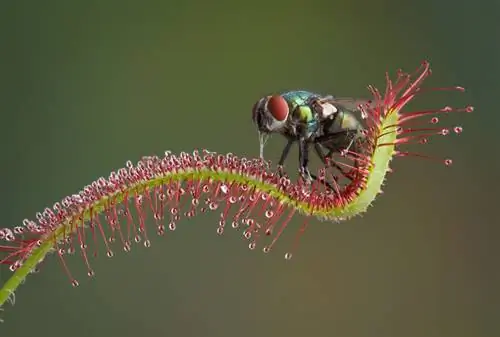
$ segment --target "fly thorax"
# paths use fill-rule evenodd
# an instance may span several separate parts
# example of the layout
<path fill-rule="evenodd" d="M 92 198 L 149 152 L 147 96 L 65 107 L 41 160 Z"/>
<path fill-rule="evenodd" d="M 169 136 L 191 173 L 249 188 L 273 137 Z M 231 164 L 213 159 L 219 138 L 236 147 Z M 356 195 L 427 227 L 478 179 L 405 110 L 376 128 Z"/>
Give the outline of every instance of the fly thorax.
<path fill-rule="evenodd" d="M 308 123 L 314 119 L 313 116 L 312 110 L 307 106 L 298 106 L 294 111 L 294 115 L 295 119 L 299 121 L 303 124 L 307 124 Z"/>
<path fill-rule="evenodd" d="M 297 107 L 294 112 L 294 116 L 296 120 L 298 120 L 303 127 L 303 135 L 305 138 L 309 138 L 316 133 L 319 127 L 318 121 L 315 115 L 309 106 L 305 105 Z"/>

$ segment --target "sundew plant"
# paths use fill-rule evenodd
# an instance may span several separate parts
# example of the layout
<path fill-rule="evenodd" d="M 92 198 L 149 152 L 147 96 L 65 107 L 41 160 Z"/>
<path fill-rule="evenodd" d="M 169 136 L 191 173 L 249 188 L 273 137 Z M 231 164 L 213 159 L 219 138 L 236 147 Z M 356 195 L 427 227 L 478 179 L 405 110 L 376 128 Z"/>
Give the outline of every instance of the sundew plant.
<path fill-rule="evenodd" d="M 107 179 L 102 177 L 35 215 L 35 220 L 25 219 L 18 226 L 0 229 L 0 263 L 8 265 L 13 274 L 0 288 L 0 307 L 14 302 L 16 290 L 32 272 L 38 271 L 40 263 L 50 254 L 58 259 L 72 286 L 79 286 L 78 277 L 69 269 L 67 255 L 79 255 L 87 270 L 88 277 L 94 277 L 91 260 L 101 255 L 111 258 L 120 250 L 130 252 L 134 245 L 140 244 L 148 248 L 151 244 L 150 237 L 175 230 L 182 218 L 191 218 L 209 211 L 221 212 L 216 231 L 220 236 L 228 228 L 238 229 L 248 241 L 248 247 L 270 253 L 293 216 L 302 216 L 304 220 L 290 248 L 283 255 L 289 261 L 295 252 L 300 238 L 313 218 L 333 222 L 344 221 L 366 211 L 380 193 L 392 159 L 410 156 L 440 161 L 446 166 L 453 165 L 450 158 L 432 158 L 423 154 L 405 151 L 402 146 L 409 143 L 424 144 L 431 137 L 462 133 L 461 126 L 440 126 L 440 115 L 459 112 L 473 112 L 473 107 L 453 108 L 449 106 L 423 111 L 404 111 L 405 105 L 423 92 L 449 90 L 464 91 L 463 87 L 425 88 L 421 85 L 431 72 L 428 62 L 423 62 L 413 75 L 400 71 L 392 81 L 387 73 L 385 93 L 371 86 L 367 87 L 373 97 L 371 104 L 360 106 L 366 138 L 362 148 L 355 152 L 345 150 L 335 162 L 336 167 L 342 166 L 349 170 L 350 179 L 348 183 L 337 183 L 335 177 L 329 178 L 328 166 L 321 168 L 317 174 L 318 179 L 309 184 L 278 173 L 269 163 L 259 159 L 245 158 L 230 154 L 219 154 L 205 150 L 174 154 L 168 151 L 162 156 L 147 156 L 135 163 L 128 161 L 124 167 L 110 173 Z M 331 181 L 333 188 L 325 187 L 325 180 Z M 357 166 L 350 165 L 348 160 L 356 160 Z"/>

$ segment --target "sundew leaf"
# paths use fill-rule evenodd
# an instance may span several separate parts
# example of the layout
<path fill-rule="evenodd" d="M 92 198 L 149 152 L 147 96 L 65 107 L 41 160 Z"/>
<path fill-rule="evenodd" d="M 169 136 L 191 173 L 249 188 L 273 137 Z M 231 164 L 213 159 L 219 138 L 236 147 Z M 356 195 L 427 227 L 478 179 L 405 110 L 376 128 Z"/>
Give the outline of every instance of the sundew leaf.
<path fill-rule="evenodd" d="M 345 152 L 342 156 L 353 158 L 359 164 L 350 173 L 351 181 L 344 186 L 327 187 L 322 183 L 326 178 L 326 168 L 321 168 L 318 173 L 319 180 L 310 185 L 299 180 L 295 182 L 271 169 L 269 164 L 259 159 L 245 159 L 232 154 L 223 155 L 205 150 L 176 155 L 167 151 L 162 157 L 154 156 L 144 157 L 135 164 L 129 161 L 125 167 L 111 173 L 108 178 L 99 178 L 76 194 L 64 198 L 36 215 L 36 220 L 25 219 L 20 226 L 0 229 L 0 263 L 8 265 L 13 273 L 0 290 L 0 307 L 9 302 L 14 303 L 14 293 L 27 276 L 38 269 L 39 265 L 50 253 L 58 257 L 73 287 L 80 285 L 64 261 L 67 255 L 79 251 L 90 277 L 94 276 L 91 259 L 103 253 L 111 258 L 115 253 L 114 249 L 130 251 L 133 243 L 140 243 L 149 248 L 151 232 L 161 235 L 174 230 L 182 217 L 191 218 L 207 211 L 220 211 L 221 215 L 216 232 L 221 235 L 227 227 L 241 229 L 250 250 L 260 246 L 263 252 L 269 253 L 293 216 L 302 215 L 305 221 L 296 236 L 293 247 L 283 255 L 288 261 L 292 258 L 299 238 L 305 230 L 311 218 L 334 222 L 342 221 L 365 212 L 380 193 L 392 159 L 409 156 L 437 160 L 449 167 L 453 160 L 432 158 L 419 153 L 411 153 L 400 149 L 402 145 L 410 143 L 426 143 L 428 137 L 462 133 L 462 127 L 438 127 L 440 114 L 474 111 L 471 106 L 457 109 L 446 106 L 440 109 L 409 112 L 402 111 L 406 104 L 422 92 L 449 90 L 464 91 L 461 87 L 422 89 L 422 84 L 431 72 L 428 62 L 423 62 L 414 75 L 399 71 L 394 82 L 386 74 L 386 89 L 383 95 L 374 87 L 368 87 L 374 99 L 370 102 L 359 106 L 364 119 L 366 139 L 359 153 Z M 154 227 L 146 226 L 147 222 L 154 223 Z M 99 253 L 98 245 L 106 250 Z"/>

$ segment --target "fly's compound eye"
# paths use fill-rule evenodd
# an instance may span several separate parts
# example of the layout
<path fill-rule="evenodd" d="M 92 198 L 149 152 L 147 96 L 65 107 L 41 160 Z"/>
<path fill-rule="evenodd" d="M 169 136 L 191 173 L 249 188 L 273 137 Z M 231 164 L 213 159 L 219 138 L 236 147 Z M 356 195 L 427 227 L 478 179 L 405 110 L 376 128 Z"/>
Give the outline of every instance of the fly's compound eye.
<path fill-rule="evenodd" d="M 271 115 L 275 120 L 279 122 L 283 122 L 287 119 L 289 110 L 288 105 L 288 104 L 282 96 L 278 95 L 275 95 L 270 97 L 268 102 L 267 103 L 267 109 Z"/>
<path fill-rule="evenodd" d="M 269 97 L 266 108 L 270 122 L 268 126 L 270 130 L 275 130 L 283 126 L 288 118 L 289 112 L 289 107 L 287 102 L 281 95 L 276 95 Z"/>

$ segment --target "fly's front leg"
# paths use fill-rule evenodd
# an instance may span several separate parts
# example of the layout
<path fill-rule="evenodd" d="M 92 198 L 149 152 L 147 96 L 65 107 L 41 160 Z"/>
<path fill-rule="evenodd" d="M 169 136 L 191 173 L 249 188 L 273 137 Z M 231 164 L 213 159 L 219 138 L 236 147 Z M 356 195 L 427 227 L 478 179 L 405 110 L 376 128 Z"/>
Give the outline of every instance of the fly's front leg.
<path fill-rule="evenodd" d="M 309 145 L 307 141 L 302 137 L 299 140 L 299 171 L 302 178 L 307 182 L 310 182 L 314 179 L 312 178 L 308 168 L 309 156 Z"/>
<path fill-rule="evenodd" d="M 283 168 L 285 160 L 286 160 L 289 154 L 291 147 L 295 141 L 295 139 L 289 138 L 287 143 L 285 146 L 285 147 L 282 152 L 280 159 L 278 163 L 278 174 L 281 176 L 283 176 L 284 172 L 284 168 Z"/>

